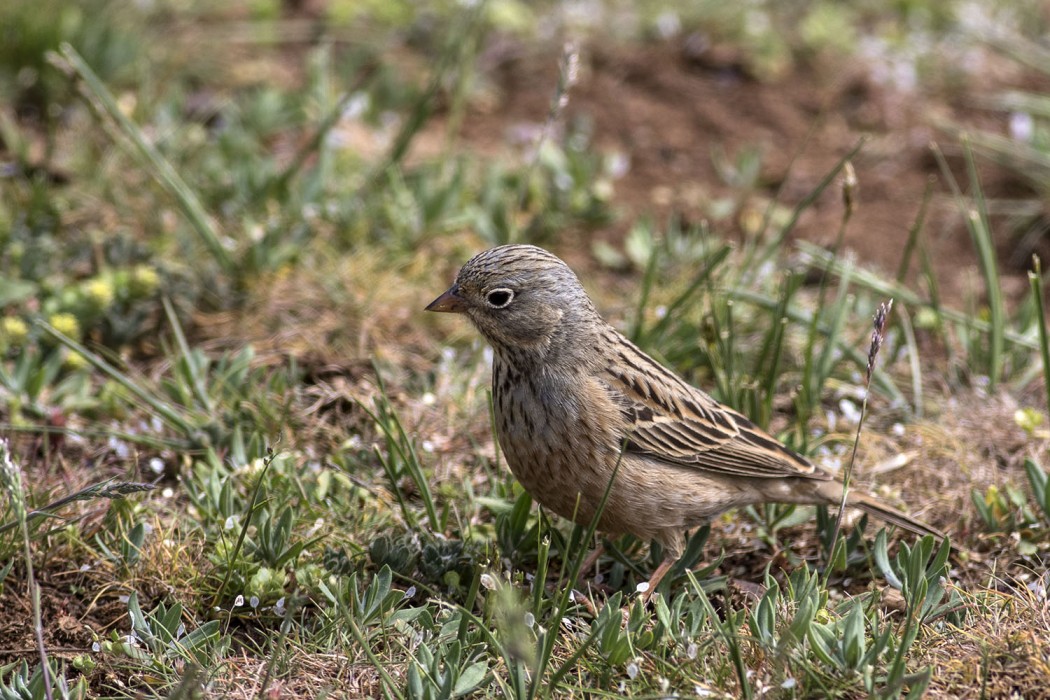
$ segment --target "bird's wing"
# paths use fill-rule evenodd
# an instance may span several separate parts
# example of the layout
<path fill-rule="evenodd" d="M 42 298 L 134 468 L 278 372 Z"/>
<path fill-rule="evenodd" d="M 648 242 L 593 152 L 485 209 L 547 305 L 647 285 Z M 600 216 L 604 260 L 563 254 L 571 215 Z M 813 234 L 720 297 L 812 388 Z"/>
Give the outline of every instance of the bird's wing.
<path fill-rule="evenodd" d="M 690 385 L 621 337 L 615 347 L 618 356 L 606 366 L 604 380 L 627 420 L 626 450 L 669 462 L 730 476 L 761 478 L 807 477 L 822 480 L 832 477 L 780 443 L 738 412 L 722 405 L 703 392 Z"/>

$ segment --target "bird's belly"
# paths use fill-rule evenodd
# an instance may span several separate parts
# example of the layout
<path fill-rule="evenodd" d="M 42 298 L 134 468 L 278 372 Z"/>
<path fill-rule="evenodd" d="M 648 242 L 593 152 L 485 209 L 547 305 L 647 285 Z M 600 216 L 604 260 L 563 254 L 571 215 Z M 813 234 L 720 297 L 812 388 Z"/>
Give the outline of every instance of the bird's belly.
<path fill-rule="evenodd" d="M 697 526 L 729 508 L 756 501 L 756 497 L 747 483 L 712 477 L 697 469 L 677 466 L 629 453 L 620 456 L 619 450 L 602 449 L 586 440 L 564 437 L 545 438 L 536 434 L 509 431 L 500 435 L 500 442 L 512 472 L 537 502 L 557 514 L 583 525 L 591 523 L 611 480 L 612 486 L 598 528 L 609 533 L 629 533 L 643 539 L 662 538 L 663 533 Z"/>

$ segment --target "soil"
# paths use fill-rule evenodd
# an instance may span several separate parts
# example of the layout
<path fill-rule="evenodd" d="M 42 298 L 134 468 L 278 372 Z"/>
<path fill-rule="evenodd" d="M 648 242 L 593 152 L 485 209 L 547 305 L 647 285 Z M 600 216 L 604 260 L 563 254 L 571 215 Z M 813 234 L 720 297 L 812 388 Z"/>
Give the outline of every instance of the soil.
<path fill-rule="evenodd" d="M 695 38 L 650 45 L 589 46 L 582 50 L 578 82 L 571 88 L 562 121 L 584 120 L 590 124 L 597 149 L 621 153 L 629 159 L 629 170 L 615 182 L 616 221 L 590 235 L 616 243 L 639 216 L 649 215 L 661 223 L 672 213 L 687 223 L 709 218 L 711 201 L 739 193 L 721 180 L 712 154 L 720 149 L 731 163 L 746 149 L 759 147 L 762 161 L 757 191 L 760 206 L 774 197 L 789 208 L 801 202 L 863 137 L 865 145 L 852 160 L 859 187 L 843 241 L 862 265 L 895 272 L 929 184 L 934 195 L 919 239 L 929 253 L 944 297 L 960 303 L 974 286 L 977 262 L 970 236 L 930 147 L 935 142 L 946 154 L 964 190 L 967 179 L 956 136 L 936 126 L 949 123 L 1006 134 L 1007 115 L 974 107 L 976 98 L 1013 85 L 1031 85 L 1036 79 L 1001 61 L 985 78 L 966 83 L 966 92 L 941 88 L 937 94 L 898 91 L 877 83 L 870 68 L 860 61 L 804 65 L 774 80 L 756 80 L 731 50 L 697 48 Z M 463 122 L 461 141 L 472 149 L 489 153 L 506 151 L 510 133 L 543 124 L 548 114 L 558 74 L 559 52 L 503 46 L 488 51 L 488 77 L 497 91 L 494 100 L 475 105 Z M 832 246 L 843 220 L 842 188 L 837 184 L 827 188 L 805 212 L 791 236 Z M 997 242 L 1001 260 L 1007 261 L 1003 283 L 1008 297 L 1016 298 L 1028 289 L 1024 272 L 1032 253 L 1050 250 L 1015 251 L 1016 241 L 1000 224 Z M 987 165 L 980 168 L 986 197 L 1031 197 L 1031 190 L 1008 171 Z M 715 226 L 720 234 L 744 235 L 738 221 Z M 912 260 L 912 276 L 920 265 Z"/>

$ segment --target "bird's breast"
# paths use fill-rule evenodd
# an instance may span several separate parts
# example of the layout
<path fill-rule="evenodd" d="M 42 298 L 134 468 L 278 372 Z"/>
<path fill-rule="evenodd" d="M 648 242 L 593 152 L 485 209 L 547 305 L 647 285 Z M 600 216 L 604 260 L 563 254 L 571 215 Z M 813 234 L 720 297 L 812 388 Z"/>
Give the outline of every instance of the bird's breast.
<path fill-rule="evenodd" d="M 582 515 L 593 512 L 611 476 L 619 454 L 623 427 L 621 414 L 600 383 L 584 374 L 559 374 L 547 370 L 523 371 L 496 361 L 493 370 L 493 397 L 498 439 L 511 470 L 535 499 L 560 515 L 579 520 Z"/>

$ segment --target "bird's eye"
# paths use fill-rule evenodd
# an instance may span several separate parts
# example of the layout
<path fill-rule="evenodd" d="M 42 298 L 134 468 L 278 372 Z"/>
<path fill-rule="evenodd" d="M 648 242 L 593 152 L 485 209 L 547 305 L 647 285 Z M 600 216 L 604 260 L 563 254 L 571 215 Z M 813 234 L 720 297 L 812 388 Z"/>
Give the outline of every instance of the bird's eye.
<path fill-rule="evenodd" d="M 514 296 L 513 290 L 506 288 L 496 288 L 488 292 L 486 296 L 486 300 L 489 305 L 494 308 L 504 308 L 510 304 Z"/>

